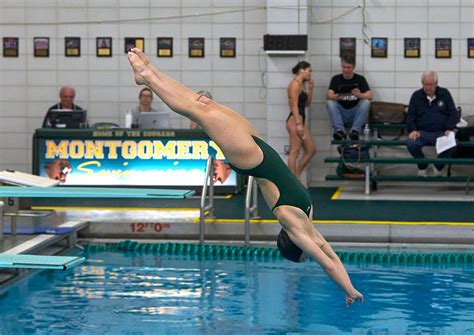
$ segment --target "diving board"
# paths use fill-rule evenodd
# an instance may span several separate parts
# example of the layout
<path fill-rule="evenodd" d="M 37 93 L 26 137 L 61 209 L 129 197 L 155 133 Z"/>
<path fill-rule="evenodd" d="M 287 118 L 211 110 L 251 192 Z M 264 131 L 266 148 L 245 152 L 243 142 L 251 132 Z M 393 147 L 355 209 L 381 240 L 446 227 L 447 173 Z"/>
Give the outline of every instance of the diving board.
<path fill-rule="evenodd" d="M 4 199 L 0 204 L 0 242 L 3 238 L 3 217 L 6 212 L 11 218 L 11 233 L 16 235 L 16 216 L 27 216 L 20 213 L 19 198 L 91 198 L 105 198 L 112 199 L 116 198 L 131 199 L 182 199 L 190 197 L 195 193 L 193 190 L 173 189 L 142 188 L 90 187 L 63 187 L 57 186 L 59 181 L 52 179 L 10 170 L 0 171 L 0 184 L 17 185 L 15 186 L 0 186 L 0 198 Z"/>
<path fill-rule="evenodd" d="M 19 213 L 19 198 L 107 198 L 111 199 L 122 198 L 129 199 L 133 198 L 140 199 L 184 199 L 193 195 L 196 192 L 192 190 L 168 189 L 144 188 L 108 188 L 86 187 L 53 187 L 31 186 L 26 187 L 18 186 L 2 186 L 0 189 L 0 197 L 5 199 L 3 205 L 0 201 L 0 240 L 3 240 L 3 216 L 5 211 L 3 207 L 7 209 L 12 218 L 11 222 L 12 226 L 11 233 L 16 235 L 16 216 L 22 216 Z"/>
<path fill-rule="evenodd" d="M 0 188 L 0 197 L 25 198 L 147 198 L 182 199 L 190 197 L 194 194 L 194 190 L 163 189 L 145 188 L 108 188 L 86 187 L 40 187 L 36 186 L 28 187 L 4 186 Z"/>
<path fill-rule="evenodd" d="M 85 261 L 85 257 L 69 256 L 50 256 L 36 255 L 14 254 L 0 254 L 0 268 L 18 268 L 41 269 L 48 269 L 65 270 L 78 265 Z"/>
<path fill-rule="evenodd" d="M 4 170 L 0 172 L 0 182 L 13 185 L 25 186 L 29 186 L 48 187 L 55 186 L 59 184 L 59 180 L 52 179 L 21 172 L 12 170 Z"/>

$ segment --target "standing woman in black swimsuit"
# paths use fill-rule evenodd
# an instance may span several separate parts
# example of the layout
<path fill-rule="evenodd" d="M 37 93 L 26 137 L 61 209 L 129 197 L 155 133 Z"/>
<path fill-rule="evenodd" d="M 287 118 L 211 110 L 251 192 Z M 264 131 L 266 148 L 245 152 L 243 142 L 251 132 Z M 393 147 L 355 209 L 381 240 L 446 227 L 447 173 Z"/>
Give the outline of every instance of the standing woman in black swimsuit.
<path fill-rule="evenodd" d="M 305 124 L 305 109 L 310 106 L 312 102 L 313 92 L 312 69 L 309 63 L 301 60 L 292 70 L 294 77 L 290 83 L 287 90 L 288 94 L 288 101 L 290 109 L 290 114 L 287 119 L 286 125 L 289 135 L 289 141 L 290 147 L 288 159 L 288 166 L 298 179 L 316 152 L 316 146 L 309 129 Z M 299 154 L 302 147 L 304 154 L 298 161 Z"/>

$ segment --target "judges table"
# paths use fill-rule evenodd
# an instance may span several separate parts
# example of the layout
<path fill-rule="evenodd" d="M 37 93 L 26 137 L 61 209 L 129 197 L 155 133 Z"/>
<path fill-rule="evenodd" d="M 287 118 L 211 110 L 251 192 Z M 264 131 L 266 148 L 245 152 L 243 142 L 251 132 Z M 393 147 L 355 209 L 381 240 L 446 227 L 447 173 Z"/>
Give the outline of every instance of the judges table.
<path fill-rule="evenodd" d="M 216 161 L 215 168 L 218 173 L 215 183 L 216 191 L 233 192 L 239 187 L 238 176 L 225 162 L 225 158 L 218 146 L 201 130 L 178 129 L 166 130 L 104 129 L 99 130 L 87 129 L 36 129 L 33 139 L 33 174 L 60 180 L 60 185 L 73 186 L 114 186 L 181 187 L 189 189 L 202 187 L 205 177 L 206 162 L 210 154 Z"/>

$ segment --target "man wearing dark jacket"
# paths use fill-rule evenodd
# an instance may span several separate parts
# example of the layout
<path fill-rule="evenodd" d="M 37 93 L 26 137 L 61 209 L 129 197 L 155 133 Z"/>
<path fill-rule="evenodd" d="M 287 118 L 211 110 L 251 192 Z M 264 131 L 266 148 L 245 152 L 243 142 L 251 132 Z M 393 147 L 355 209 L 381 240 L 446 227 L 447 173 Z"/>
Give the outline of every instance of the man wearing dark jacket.
<path fill-rule="evenodd" d="M 422 76 L 422 88 L 414 92 L 410 100 L 407 116 L 407 127 L 409 134 L 407 144 L 407 149 L 414 158 L 425 158 L 422 149 L 425 146 L 432 146 L 436 144 L 437 138 L 447 135 L 454 129 L 459 119 L 452 96 L 447 89 L 438 86 L 438 76 L 436 72 L 432 71 L 425 71 Z M 455 151 L 455 147 L 438 154 L 438 158 L 450 158 Z M 419 171 L 418 176 L 427 176 L 427 164 L 418 164 Z M 435 175 L 441 175 L 445 164 L 435 164 Z"/>

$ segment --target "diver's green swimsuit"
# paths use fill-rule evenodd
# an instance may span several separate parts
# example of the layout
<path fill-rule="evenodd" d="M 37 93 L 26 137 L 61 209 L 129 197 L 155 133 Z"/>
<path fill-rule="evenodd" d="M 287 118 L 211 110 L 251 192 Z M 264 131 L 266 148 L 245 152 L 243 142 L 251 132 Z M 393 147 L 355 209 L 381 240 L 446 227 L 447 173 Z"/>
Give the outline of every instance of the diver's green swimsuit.
<path fill-rule="evenodd" d="M 250 175 L 259 178 L 264 178 L 269 180 L 275 184 L 280 193 L 280 197 L 272 210 L 277 207 L 283 205 L 293 206 L 301 209 L 309 217 L 312 207 L 312 203 L 310 195 L 308 191 L 298 180 L 289 169 L 276 151 L 264 141 L 258 137 L 252 136 L 257 145 L 261 148 L 264 157 L 261 163 L 257 166 L 251 169 L 243 170 L 231 165 L 232 168 L 238 173 L 245 175 Z"/>

